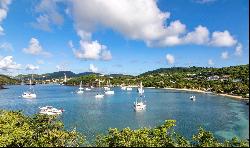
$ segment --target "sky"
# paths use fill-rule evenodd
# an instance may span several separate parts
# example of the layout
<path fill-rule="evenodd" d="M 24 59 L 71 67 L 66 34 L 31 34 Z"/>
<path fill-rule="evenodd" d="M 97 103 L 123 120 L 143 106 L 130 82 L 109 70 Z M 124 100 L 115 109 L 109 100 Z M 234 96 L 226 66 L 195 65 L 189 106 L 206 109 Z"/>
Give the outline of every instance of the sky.
<path fill-rule="evenodd" d="M 85 72 L 97 72 L 105 74 L 118 73 L 137 75 L 147 71 L 160 68 L 197 66 L 206 67 L 222 67 L 231 66 L 249 63 L 249 0 L 118 0 L 35 0 L 31 1 L 23 0 L 0 0 L 0 73 L 11 75 L 34 73 L 40 74 L 65 70 L 69 70 L 76 73 Z"/>

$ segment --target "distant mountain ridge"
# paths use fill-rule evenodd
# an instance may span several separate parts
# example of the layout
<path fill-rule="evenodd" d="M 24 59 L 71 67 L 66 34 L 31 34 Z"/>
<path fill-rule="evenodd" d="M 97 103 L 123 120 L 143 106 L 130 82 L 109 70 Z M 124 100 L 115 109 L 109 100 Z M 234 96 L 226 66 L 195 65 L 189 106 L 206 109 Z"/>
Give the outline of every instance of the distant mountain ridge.
<path fill-rule="evenodd" d="M 60 71 L 56 72 L 43 74 L 37 75 L 39 74 L 33 74 L 33 78 L 37 80 L 48 79 L 55 79 L 64 78 L 65 73 L 68 78 L 71 77 L 76 77 L 88 75 L 94 74 L 99 75 L 99 73 L 90 72 L 86 72 L 80 73 L 77 74 L 71 71 Z M 19 75 L 14 78 L 18 79 L 22 79 L 26 80 L 32 78 L 32 74 L 29 74 L 25 75 Z"/>

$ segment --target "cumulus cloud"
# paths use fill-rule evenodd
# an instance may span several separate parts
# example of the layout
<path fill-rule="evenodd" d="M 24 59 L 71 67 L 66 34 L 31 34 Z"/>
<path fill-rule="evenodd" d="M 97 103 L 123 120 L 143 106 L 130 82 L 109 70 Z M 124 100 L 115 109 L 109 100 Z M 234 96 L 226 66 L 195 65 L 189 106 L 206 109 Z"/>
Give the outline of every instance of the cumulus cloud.
<path fill-rule="evenodd" d="M 12 45 L 10 43 L 6 42 L 2 43 L 0 45 L 0 50 L 12 51 L 13 49 Z"/>
<path fill-rule="evenodd" d="M 51 31 L 51 25 L 62 25 L 64 21 L 64 19 L 62 15 L 58 12 L 57 3 L 59 1 L 51 0 L 41 0 L 41 1 L 35 8 L 35 12 L 36 12 L 40 15 L 36 18 L 36 22 L 33 22 L 32 25 L 33 27 L 46 31 Z"/>
<path fill-rule="evenodd" d="M 15 69 L 20 69 L 21 67 L 21 65 L 16 63 L 13 59 L 13 57 L 11 56 L 5 56 L 7 57 L 0 58 L 0 69 L 4 70 Z"/>
<path fill-rule="evenodd" d="M 175 60 L 174 56 L 170 54 L 168 54 L 166 55 L 166 59 L 168 63 L 169 64 L 174 64 Z"/>
<path fill-rule="evenodd" d="M 95 73 L 99 70 L 98 69 L 94 64 L 90 64 L 89 69 L 90 72 L 93 72 Z"/>
<path fill-rule="evenodd" d="M 221 58 L 224 59 L 228 59 L 229 57 L 229 55 L 227 51 L 225 51 L 221 53 Z"/>
<path fill-rule="evenodd" d="M 100 44 L 97 40 L 93 41 L 88 41 L 80 40 L 80 48 L 81 49 L 77 50 L 74 48 L 72 48 L 73 51 L 76 57 L 80 59 L 87 60 L 100 60 L 98 59 L 105 60 L 111 60 L 112 58 L 112 56 L 110 52 L 105 45 Z M 74 47 L 72 43 L 73 42 L 69 42 L 71 47 Z"/>
<path fill-rule="evenodd" d="M 194 29 L 196 30 L 192 32 L 189 32 L 184 38 L 184 42 L 187 43 L 192 43 L 200 45 L 203 44 L 207 44 L 209 40 L 209 30 L 207 28 L 200 25 Z"/>
<path fill-rule="evenodd" d="M 212 59 L 209 59 L 208 61 L 208 65 L 214 65 L 214 63 Z"/>
<path fill-rule="evenodd" d="M 89 40 L 92 34 L 99 26 L 103 26 L 107 28 L 110 28 L 120 33 L 126 37 L 130 39 L 137 40 L 142 40 L 149 46 L 172 46 L 186 44 L 208 45 L 212 46 L 225 47 L 229 47 L 235 45 L 237 42 L 237 40 L 233 38 L 227 30 L 223 32 L 217 31 L 212 33 L 212 37 L 209 36 L 210 34 L 209 30 L 205 27 L 201 25 L 197 26 L 193 32 L 187 32 L 186 25 L 177 20 L 170 21 L 170 12 L 163 12 L 159 9 L 155 0 L 143 0 L 139 1 L 129 0 L 119 0 L 121 1 L 113 0 L 106 1 L 92 0 L 75 0 L 69 2 L 71 7 L 70 7 L 68 12 L 72 14 L 74 20 L 77 33 L 83 40 Z M 203 3 L 207 2 L 212 0 L 202 0 Z"/>
<path fill-rule="evenodd" d="M 23 48 L 23 52 L 28 53 L 26 54 L 39 55 L 49 56 L 52 55 L 48 52 L 44 51 L 38 40 L 35 38 L 31 38 L 29 44 L 28 48 Z"/>
<path fill-rule="evenodd" d="M 232 37 L 230 33 L 226 30 L 223 32 L 218 32 L 220 31 L 213 32 L 210 44 L 214 46 L 221 47 L 229 47 L 234 46 L 237 42 L 237 40 Z"/>
<path fill-rule="evenodd" d="M 7 17 L 8 7 L 9 4 L 10 6 L 11 0 L 1 0 L 0 3 L 0 35 L 4 35 L 4 30 L 2 26 L 1 25 L 2 21 Z"/>
<path fill-rule="evenodd" d="M 241 43 L 238 43 L 235 49 L 235 55 L 237 56 L 241 56 L 242 54 L 242 52 L 243 48 L 242 50 L 243 47 Z"/>
<path fill-rule="evenodd" d="M 39 66 L 31 65 L 33 64 L 27 64 L 26 66 L 26 70 L 38 70 L 39 68 Z"/>

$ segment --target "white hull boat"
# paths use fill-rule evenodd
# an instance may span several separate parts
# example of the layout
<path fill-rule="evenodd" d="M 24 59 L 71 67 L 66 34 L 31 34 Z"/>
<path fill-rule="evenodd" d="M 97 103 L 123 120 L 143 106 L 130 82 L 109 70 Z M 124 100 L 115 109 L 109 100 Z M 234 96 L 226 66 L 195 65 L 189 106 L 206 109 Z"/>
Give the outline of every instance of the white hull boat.
<path fill-rule="evenodd" d="M 82 81 L 81 81 L 79 89 L 77 92 L 77 94 L 81 94 L 84 93 L 82 86 Z"/>
<path fill-rule="evenodd" d="M 109 90 L 104 93 L 107 95 L 113 95 L 114 93 L 114 91 Z"/>
<path fill-rule="evenodd" d="M 132 88 L 131 87 L 127 87 L 126 90 L 128 91 L 132 91 Z"/>
<path fill-rule="evenodd" d="M 90 91 L 92 89 L 88 88 L 85 88 L 86 91 Z"/>
<path fill-rule="evenodd" d="M 98 94 L 94 97 L 97 98 L 103 98 L 105 96 L 102 94 Z"/>
<path fill-rule="evenodd" d="M 36 94 L 31 92 L 24 92 L 22 95 L 23 98 L 32 99 L 36 98 Z"/>
<path fill-rule="evenodd" d="M 142 101 L 140 102 L 134 102 L 134 110 L 136 111 L 145 110 L 146 108 L 146 103 L 145 105 Z"/>
<path fill-rule="evenodd" d="M 109 91 L 111 89 L 108 87 L 104 87 L 104 90 Z"/>
<path fill-rule="evenodd" d="M 30 85 L 29 83 L 30 86 L 29 91 L 25 92 L 23 92 L 22 97 L 28 99 L 32 99 L 36 98 L 36 94 L 35 94 L 33 89 L 31 87 L 31 83 L 32 85 L 31 80 L 30 78 Z"/>
<path fill-rule="evenodd" d="M 40 114 L 53 115 L 59 115 L 63 113 L 65 111 L 62 109 L 58 109 L 54 108 L 51 106 L 44 106 L 46 107 L 41 107 L 40 110 L 39 114 L 40 112 Z"/>
<path fill-rule="evenodd" d="M 196 100 L 195 96 L 191 96 L 190 98 L 193 102 L 194 101 Z"/>
<path fill-rule="evenodd" d="M 126 90 L 126 87 L 124 86 L 120 88 L 123 90 Z"/>

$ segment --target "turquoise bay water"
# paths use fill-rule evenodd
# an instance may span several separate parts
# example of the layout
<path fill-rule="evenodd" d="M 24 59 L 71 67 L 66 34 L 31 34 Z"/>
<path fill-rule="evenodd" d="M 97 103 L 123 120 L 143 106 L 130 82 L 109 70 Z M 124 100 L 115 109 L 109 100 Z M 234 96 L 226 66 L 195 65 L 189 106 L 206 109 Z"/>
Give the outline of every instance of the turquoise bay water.
<path fill-rule="evenodd" d="M 98 91 L 104 91 L 96 88 L 88 92 L 85 91 L 84 94 L 78 94 L 74 93 L 79 87 L 52 85 L 35 85 L 34 87 L 38 97 L 33 100 L 24 99 L 19 97 L 23 91 L 27 90 L 29 86 L 7 86 L 9 89 L 0 90 L 0 109 L 17 110 L 23 110 L 24 113 L 30 115 L 38 112 L 41 106 L 51 105 L 57 108 L 63 108 L 65 111 L 60 118 L 64 123 L 66 129 L 72 129 L 76 127 L 76 129 L 86 135 L 88 140 L 90 140 L 98 134 L 107 132 L 108 128 L 122 128 L 129 127 L 133 129 L 144 127 L 154 127 L 163 124 L 166 119 L 174 119 L 178 121 L 175 130 L 190 139 L 194 133 L 195 134 L 200 126 L 214 133 L 217 138 L 224 139 L 228 139 L 234 136 L 241 138 L 249 138 L 249 107 L 243 102 L 220 96 L 209 94 L 170 90 L 145 88 L 145 98 L 147 106 L 147 110 L 140 112 L 135 112 L 132 107 L 137 96 L 136 87 L 130 92 L 121 90 L 120 88 L 112 88 L 115 92 L 115 94 L 110 96 L 106 96 L 102 99 L 97 99 L 94 97 Z M 197 96 L 195 103 L 188 98 L 193 95 Z"/>

